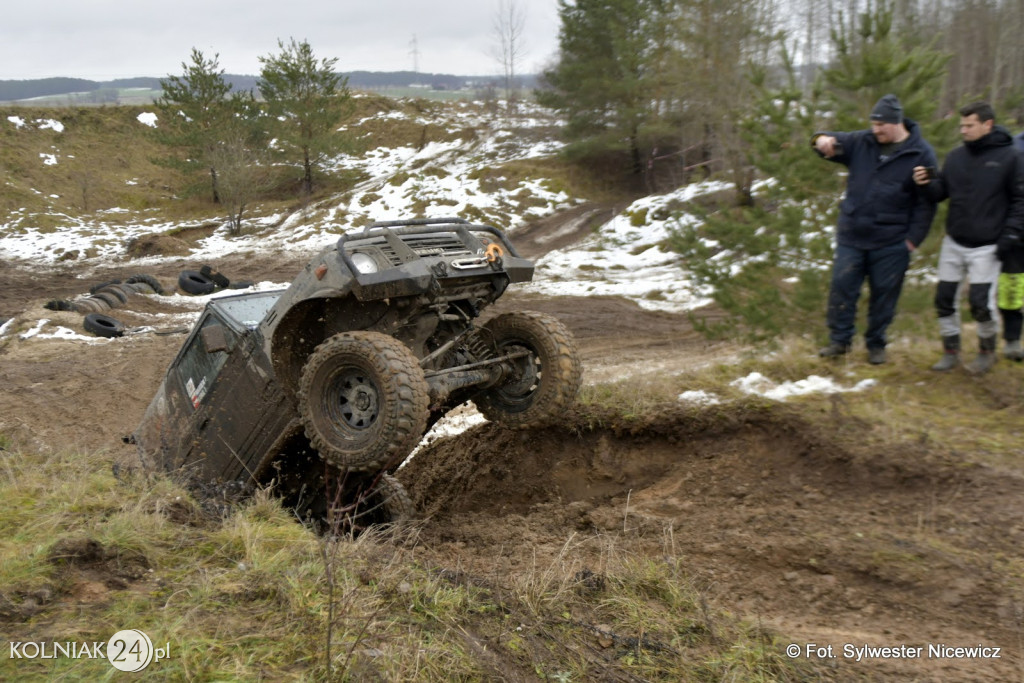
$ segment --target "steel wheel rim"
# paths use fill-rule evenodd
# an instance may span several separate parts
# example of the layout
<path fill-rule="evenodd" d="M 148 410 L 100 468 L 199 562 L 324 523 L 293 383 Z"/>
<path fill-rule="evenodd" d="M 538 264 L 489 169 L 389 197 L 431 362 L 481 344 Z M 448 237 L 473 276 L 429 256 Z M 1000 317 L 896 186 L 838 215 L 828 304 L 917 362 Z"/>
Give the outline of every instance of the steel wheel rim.
<path fill-rule="evenodd" d="M 362 431 L 370 428 L 375 424 L 380 413 L 380 403 L 378 387 L 365 371 L 359 368 L 350 367 L 341 369 L 332 379 L 331 390 L 325 404 L 327 416 L 332 423 L 336 423 L 355 431 Z"/>

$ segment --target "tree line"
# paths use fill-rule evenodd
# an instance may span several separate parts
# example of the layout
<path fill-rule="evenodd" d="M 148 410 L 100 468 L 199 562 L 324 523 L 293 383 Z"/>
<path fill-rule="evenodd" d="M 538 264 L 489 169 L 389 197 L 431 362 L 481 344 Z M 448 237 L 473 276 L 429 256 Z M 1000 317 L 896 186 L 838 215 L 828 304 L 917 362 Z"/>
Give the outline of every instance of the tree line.
<path fill-rule="evenodd" d="M 805 103 L 830 108 L 838 104 L 840 116 L 858 104 L 864 112 L 881 93 L 896 92 L 919 118 L 951 116 L 965 102 L 982 98 L 992 102 L 1011 126 L 1024 125 L 1024 3 L 1019 0 L 559 0 L 559 60 L 544 72 L 539 100 L 565 114 L 571 151 L 580 155 L 622 153 L 634 174 L 643 177 L 650 189 L 657 189 L 656 179 L 671 187 L 695 172 L 730 169 L 739 174 L 748 163 L 739 131 L 742 119 L 755 110 L 760 82 L 782 87 L 791 76 Z"/>
<path fill-rule="evenodd" d="M 209 56 L 193 48 L 190 61 L 182 63 L 183 73 L 159 81 L 163 94 L 156 102 L 158 124 L 153 135 L 175 152 L 161 161 L 193 177 L 205 177 L 211 200 L 227 209 L 232 234 L 240 231 L 245 208 L 283 180 L 270 175 L 275 168 L 296 169 L 294 176 L 283 181 L 296 184 L 302 197 L 313 193 L 317 173 L 324 161 L 346 150 L 349 140 L 336 129 L 354 108 L 346 78 L 334 70 L 336 59 L 318 58 L 308 42 L 292 40 L 278 43 L 279 52 L 259 57 L 261 68 L 255 90 L 234 90 L 219 65 L 219 55 Z"/>

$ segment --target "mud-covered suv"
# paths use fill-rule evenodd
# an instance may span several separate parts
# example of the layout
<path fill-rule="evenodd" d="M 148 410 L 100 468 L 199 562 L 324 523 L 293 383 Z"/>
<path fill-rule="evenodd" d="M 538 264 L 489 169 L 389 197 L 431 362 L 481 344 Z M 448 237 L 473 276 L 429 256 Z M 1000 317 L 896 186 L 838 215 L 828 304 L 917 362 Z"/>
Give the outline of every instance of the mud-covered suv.
<path fill-rule="evenodd" d="M 318 519 L 332 511 L 352 518 L 369 509 L 364 524 L 410 514 L 409 498 L 390 474 L 414 448 L 431 424 L 449 410 L 471 399 L 487 419 L 519 428 L 548 422 L 573 402 L 581 381 L 581 366 L 572 335 L 558 319 L 536 312 L 509 312 L 477 325 L 481 312 L 501 296 L 510 284 L 532 280 L 534 265 L 519 255 L 500 229 L 456 219 L 421 219 L 378 223 L 346 234 L 311 260 L 286 290 L 244 294 L 210 300 L 178 353 L 133 436 L 146 467 L 187 472 L 192 482 L 213 489 L 231 488 L 243 494 L 269 484 L 302 513 Z"/>

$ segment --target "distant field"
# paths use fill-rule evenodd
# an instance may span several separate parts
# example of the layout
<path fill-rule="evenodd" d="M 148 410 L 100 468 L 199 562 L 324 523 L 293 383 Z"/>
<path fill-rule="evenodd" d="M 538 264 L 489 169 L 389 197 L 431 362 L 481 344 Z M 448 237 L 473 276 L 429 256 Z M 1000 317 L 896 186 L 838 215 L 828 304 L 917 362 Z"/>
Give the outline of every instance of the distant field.
<path fill-rule="evenodd" d="M 6 103 L 13 106 L 48 107 L 70 107 L 112 105 L 137 105 L 151 103 L 162 94 L 162 90 L 146 88 L 120 88 L 118 89 L 103 89 L 95 91 L 69 93 L 10 101 Z"/>
<path fill-rule="evenodd" d="M 14 100 L 6 103 L 13 106 L 50 107 L 68 107 L 118 105 L 145 105 L 151 103 L 162 94 L 162 90 L 145 88 L 123 88 L 88 92 L 71 93 L 19 100 Z M 474 100 L 483 98 L 481 91 L 473 89 L 455 90 L 437 90 L 426 88 L 404 87 L 377 87 L 373 88 L 361 88 L 387 97 L 402 98 L 419 98 L 442 101 Z"/>

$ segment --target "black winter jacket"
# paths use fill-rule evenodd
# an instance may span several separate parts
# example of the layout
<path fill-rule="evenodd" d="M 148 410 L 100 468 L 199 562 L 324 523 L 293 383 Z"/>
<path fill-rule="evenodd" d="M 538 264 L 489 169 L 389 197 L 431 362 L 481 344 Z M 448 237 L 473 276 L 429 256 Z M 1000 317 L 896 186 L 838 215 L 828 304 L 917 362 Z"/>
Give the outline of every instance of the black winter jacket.
<path fill-rule="evenodd" d="M 1024 158 L 1014 147 L 1012 137 L 1006 129 L 997 125 L 992 132 L 978 140 L 961 145 L 950 152 L 945 161 L 940 176 L 922 188 L 924 194 L 933 201 L 939 202 L 949 198 L 950 202 L 946 223 L 946 233 L 961 246 L 972 248 L 995 244 L 1005 229 L 1024 237 Z"/>
<path fill-rule="evenodd" d="M 910 134 L 896 153 L 885 159 L 881 159 L 881 148 L 870 129 L 852 132 L 816 133 L 833 136 L 842 147 L 842 153 L 827 159 L 847 166 L 849 170 L 846 192 L 841 204 L 837 228 L 837 243 L 862 249 L 881 248 L 909 240 L 916 247 L 926 238 L 937 208 L 919 192 L 912 178 L 914 166 L 935 166 L 937 162 L 934 150 L 921 136 L 919 127 L 913 120 L 905 119 L 905 124 Z"/>

